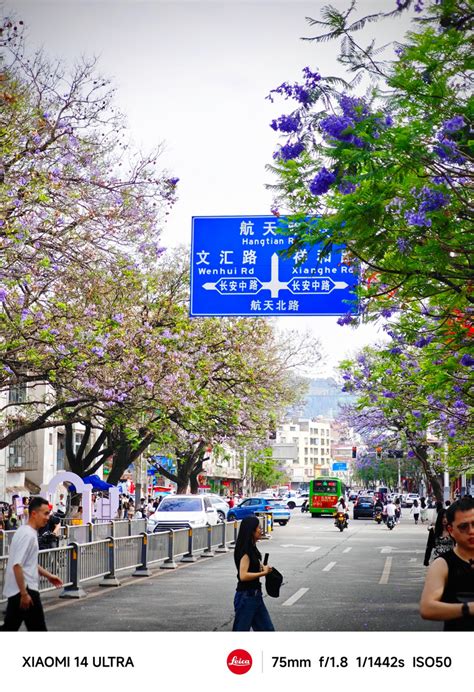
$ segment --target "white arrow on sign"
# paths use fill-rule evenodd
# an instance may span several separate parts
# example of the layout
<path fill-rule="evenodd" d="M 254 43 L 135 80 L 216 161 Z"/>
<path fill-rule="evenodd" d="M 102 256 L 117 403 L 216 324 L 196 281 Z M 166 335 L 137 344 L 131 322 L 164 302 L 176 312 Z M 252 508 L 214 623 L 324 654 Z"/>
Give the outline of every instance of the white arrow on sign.
<path fill-rule="evenodd" d="M 261 285 L 256 290 L 249 292 L 232 292 L 225 295 L 256 295 L 263 289 L 270 290 L 271 298 L 279 298 L 279 290 L 288 290 L 295 295 L 313 295 L 320 292 L 323 295 L 329 295 L 333 290 L 344 289 L 350 285 L 343 281 L 335 281 L 326 277 L 326 280 L 333 284 L 332 288 L 328 291 L 306 291 L 296 292 L 288 286 L 295 279 L 303 280 L 309 278 L 304 276 L 292 277 L 289 282 L 279 281 L 279 257 L 278 253 L 274 253 L 271 257 L 271 268 L 270 281 L 266 282 L 261 282 Z M 219 292 L 218 282 L 206 282 L 201 286 L 206 290 L 215 290 Z M 247 280 L 250 277 L 227 277 L 235 282 Z"/>

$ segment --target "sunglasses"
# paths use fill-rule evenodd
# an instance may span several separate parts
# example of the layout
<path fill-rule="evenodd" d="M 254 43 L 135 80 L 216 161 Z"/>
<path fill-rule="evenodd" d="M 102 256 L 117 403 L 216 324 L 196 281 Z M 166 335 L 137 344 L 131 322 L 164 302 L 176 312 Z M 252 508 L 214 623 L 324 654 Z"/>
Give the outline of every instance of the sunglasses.
<path fill-rule="evenodd" d="M 466 533 L 468 532 L 470 528 L 474 529 L 474 521 L 470 522 L 464 522 L 454 527 L 462 533 Z"/>

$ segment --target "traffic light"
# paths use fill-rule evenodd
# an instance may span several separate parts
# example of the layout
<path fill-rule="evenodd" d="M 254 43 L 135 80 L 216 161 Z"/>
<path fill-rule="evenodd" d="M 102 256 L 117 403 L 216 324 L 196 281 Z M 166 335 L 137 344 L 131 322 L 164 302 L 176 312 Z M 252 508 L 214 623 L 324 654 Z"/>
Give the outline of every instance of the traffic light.
<path fill-rule="evenodd" d="M 354 446 L 352 448 L 352 458 L 355 459 L 357 458 L 357 448 L 358 447 Z"/>
<path fill-rule="evenodd" d="M 376 447 L 376 457 L 377 459 L 381 459 L 382 457 L 382 447 L 378 446 L 380 447 Z"/>

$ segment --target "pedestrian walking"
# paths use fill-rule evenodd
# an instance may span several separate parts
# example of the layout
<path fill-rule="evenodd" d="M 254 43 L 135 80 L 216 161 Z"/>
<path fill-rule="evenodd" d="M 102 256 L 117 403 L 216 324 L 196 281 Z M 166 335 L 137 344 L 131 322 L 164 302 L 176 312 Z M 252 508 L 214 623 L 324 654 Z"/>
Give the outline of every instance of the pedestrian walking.
<path fill-rule="evenodd" d="M 420 515 L 420 507 L 417 499 L 414 499 L 413 504 L 411 508 L 410 513 L 413 514 L 415 525 L 419 523 L 418 522 Z"/>
<path fill-rule="evenodd" d="M 426 500 L 424 497 L 421 497 L 420 502 L 420 519 L 422 524 L 424 524 L 426 520 L 427 522 L 428 520 L 428 508 Z"/>
<path fill-rule="evenodd" d="M 262 556 L 256 545 L 262 533 L 258 517 L 253 515 L 244 518 L 241 523 L 234 551 L 234 559 L 237 570 L 237 577 L 238 581 L 234 601 L 235 617 L 232 631 L 274 631 L 274 627 L 267 609 L 263 601 L 260 579 L 270 573 L 272 569 L 269 565 L 263 565 L 261 561 Z"/>
<path fill-rule="evenodd" d="M 424 561 L 424 566 L 429 566 L 430 560 L 432 554 L 434 559 L 446 552 L 448 552 L 454 548 L 454 542 L 447 528 L 447 523 L 446 510 L 442 509 L 438 514 L 434 527 L 430 527 L 428 537 Z"/>
<path fill-rule="evenodd" d="M 474 631 L 474 500 L 470 498 L 463 498 L 450 505 L 446 513 L 447 529 L 455 543 L 455 547 L 451 550 L 440 555 L 429 568 L 420 602 L 420 614 L 422 618 L 430 620 L 444 621 L 444 631 Z"/>
<path fill-rule="evenodd" d="M 394 502 L 395 508 L 395 522 L 398 524 L 401 518 L 401 504 L 400 499 L 401 498 L 397 497 Z"/>
<path fill-rule="evenodd" d="M 50 513 L 48 501 L 40 497 L 35 497 L 30 502 L 28 523 L 18 528 L 12 540 L 5 574 L 4 595 L 8 600 L 3 631 L 17 631 L 24 622 L 28 631 L 47 631 L 39 591 L 39 575 L 45 577 L 50 583 L 59 588 L 62 584 L 62 580 L 57 576 L 50 573 L 38 564 L 38 530 L 46 526 Z"/>

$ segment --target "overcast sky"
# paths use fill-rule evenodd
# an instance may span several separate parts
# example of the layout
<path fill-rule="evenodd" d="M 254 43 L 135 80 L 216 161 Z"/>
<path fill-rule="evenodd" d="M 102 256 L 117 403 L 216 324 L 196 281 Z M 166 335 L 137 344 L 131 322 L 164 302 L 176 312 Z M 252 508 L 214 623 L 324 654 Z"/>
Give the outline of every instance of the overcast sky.
<path fill-rule="evenodd" d="M 29 49 L 43 47 L 51 58 L 61 58 L 71 64 L 81 56 L 98 56 L 100 73 L 112 78 L 117 89 L 117 103 L 127 117 L 133 140 L 143 149 L 150 149 L 164 141 L 163 165 L 179 179 L 179 197 L 162 238 L 166 247 L 190 243 L 191 217 L 198 215 L 267 215 L 272 205 L 271 193 L 264 186 L 273 179 L 265 169 L 277 146 L 276 133 L 268 126 L 273 118 L 291 109 L 290 104 L 282 100 L 273 105 L 265 98 L 269 91 L 283 82 L 299 80 L 303 66 L 308 66 L 325 74 L 344 74 L 336 61 L 337 45 L 333 43 L 317 44 L 300 39 L 313 35 L 305 17 L 318 18 L 323 2 L 264 0 L 249 2 L 230 0 L 173 2 L 129 0 L 61 0 L 50 2 L 39 0 L 11 0 L 4 3 L 4 11 L 12 12 L 26 23 Z M 327 360 L 320 374 L 330 375 L 338 360 L 363 345 L 380 338 L 381 332 L 370 325 L 354 330 L 336 325 L 336 317 L 278 317 L 278 325 L 300 330 L 309 329 L 322 341 Z M 384 23 L 383 30 L 372 24 L 366 35 L 379 31 L 381 43 L 402 36 L 407 25 L 398 20 Z M 391 9 L 396 0 L 368 0 L 359 4 L 363 13 Z M 348 3 L 332 0 L 333 5 L 344 9 Z"/>

